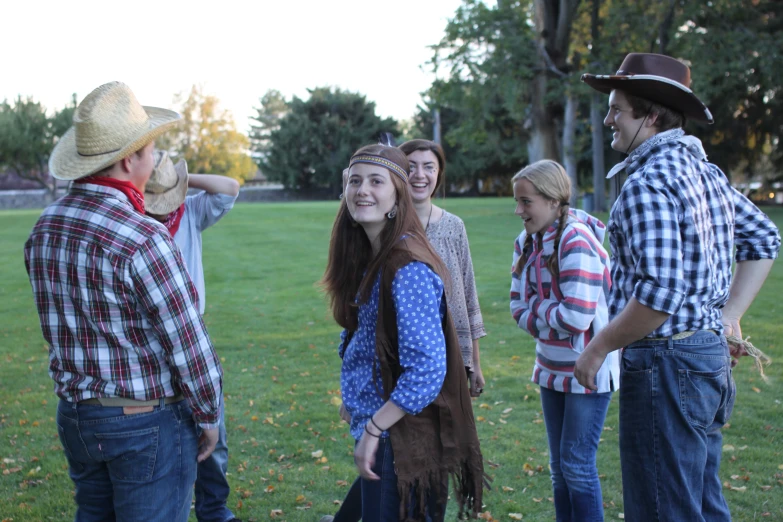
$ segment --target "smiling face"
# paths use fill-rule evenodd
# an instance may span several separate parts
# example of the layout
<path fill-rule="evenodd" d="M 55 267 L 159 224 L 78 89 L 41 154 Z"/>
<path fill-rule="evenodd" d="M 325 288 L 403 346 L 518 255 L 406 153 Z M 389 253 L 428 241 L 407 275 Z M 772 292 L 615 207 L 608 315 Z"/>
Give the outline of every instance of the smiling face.
<path fill-rule="evenodd" d="M 515 214 L 523 220 L 526 232 L 530 235 L 544 232 L 555 222 L 558 217 L 559 211 L 557 202 L 547 198 L 540 194 L 529 180 L 522 178 L 515 182 L 513 188 L 514 198 L 517 203 Z"/>
<path fill-rule="evenodd" d="M 391 179 L 391 173 L 388 169 L 372 164 L 357 163 L 350 168 L 345 193 L 347 208 L 352 218 L 366 229 L 370 227 L 376 228 L 385 226 L 387 219 L 386 214 L 393 209 L 396 203 L 396 190 Z"/>
<path fill-rule="evenodd" d="M 611 91 L 609 98 L 609 109 L 604 121 L 604 125 L 609 127 L 614 131 L 611 146 L 614 150 L 625 153 L 629 153 L 657 132 L 652 124 L 652 120 L 648 117 L 635 118 L 630 104 L 624 92 L 615 89 Z"/>
<path fill-rule="evenodd" d="M 411 196 L 415 203 L 420 203 L 429 200 L 434 192 L 437 185 L 439 167 L 439 163 L 435 154 L 429 150 L 416 150 L 407 156 L 410 163 L 410 174 L 408 182 L 411 192 Z"/>

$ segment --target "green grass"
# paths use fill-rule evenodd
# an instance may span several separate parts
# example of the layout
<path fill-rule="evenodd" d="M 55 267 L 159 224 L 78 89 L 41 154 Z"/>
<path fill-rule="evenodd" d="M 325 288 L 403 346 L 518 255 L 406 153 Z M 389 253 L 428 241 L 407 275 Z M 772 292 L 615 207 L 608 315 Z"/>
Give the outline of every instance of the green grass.
<path fill-rule="evenodd" d="M 350 483 L 356 475 L 351 457 L 352 441 L 333 401 L 339 397 L 340 361 L 335 351 L 339 330 L 328 313 L 323 297 L 315 285 L 325 266 L 330 228 L 337 203 L 240 204 L 218 225 L 204 234 L 204 253 L 207 283 L 206 325 L 224 365 L 232 492 L 228 505 L 244 520 L 268 520 L 273 509 L 283 510 L 277 520 L 317 520 L 323 514 L 332 513 L 347 490 L 340 480 Z M 522 513 L 525 520 L 553 520 L 546 439 L 536 387 L 529 383 L 535 343 L 509 319 L 508 294 L 512 242 L 521 227 L 509 199 L 452 199 L 445 206 L 464 219 L 470 236 L 478 289 L 488 335 L 481 343 L 483 367 L 488 383 L 482 399 L 474 405 L 488 471 L 494 478 L 493 490 L 485 495 L 485 508 L 496 520 L 510 520 L 508 513 Z M 0 520 L 29 521 L 73 519 L 73 484 L 69 479 L 54 420 L 57 402 L 47 370 L 47 356 L 23 263 L 22 246 L 40 211 L 8 211 L 0 213 L 0 460 Z M 783 520 L 783 380 L 782 313 L 783 267 L 779 262 L 743 322 L 743 332 L 776 361 L 768 368 L 769 384 L 762 383 L 747 359 L 735 370 L 738 398 L 730 426 L 725 429 L 722 480 L 739 489 L 724 490 L 735 520 Z M 618 455 L 618 401 L 613 398 L 598 456 L 607 520 L 616 520 L 623 510 Z M 769 209 L 776 222 L 783 226 L 783 210 Z M 323 451 L 324 462 L 311 456 L 318 450 Z"/>

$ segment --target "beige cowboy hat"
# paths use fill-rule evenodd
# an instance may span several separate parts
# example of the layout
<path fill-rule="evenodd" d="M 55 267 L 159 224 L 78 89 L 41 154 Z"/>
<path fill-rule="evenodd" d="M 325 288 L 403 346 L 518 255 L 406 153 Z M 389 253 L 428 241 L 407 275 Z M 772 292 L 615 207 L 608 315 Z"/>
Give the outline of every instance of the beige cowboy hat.
<path fill-rule="evenodd" d="M 120 82 L 111 82 L 96 88 L 80 103 L 74 115 L 73 125 L 58 141 L 49 159 L 49 170 L 55 179 L 74 180 L 85 177 L 104 169 L 144 147 L 175 125 L 182 117 L 174 111 L 153 107 L 142 107 L 128 86 Z"/>
<path fill-rule="evenodd" d="M 708 108 L 690 89 L 691 79 L 689 67 L 678 60 L 669 56 L 651 53 L 631 53 L 626 56 L 617 72 L 613 75 L 582 74 L 581 80 L 597 91 L 609 94 L 614 88 L 676 110 L 684 114 L 687 118 L 706 123 L 713 123 L 713 118 Z"/>
<path fill-rule="evenodd" d="M 145 209 L 147 213 L 161 216 L 165 216 L 179 208 L 185 200 L 188 189 L 188 173 L 186 161 L 182 159 L 175 164 L 171 160 L 168 153 L 164 151 L 155 150 L 155 165 L 152 175 L 145 186 Z"/>

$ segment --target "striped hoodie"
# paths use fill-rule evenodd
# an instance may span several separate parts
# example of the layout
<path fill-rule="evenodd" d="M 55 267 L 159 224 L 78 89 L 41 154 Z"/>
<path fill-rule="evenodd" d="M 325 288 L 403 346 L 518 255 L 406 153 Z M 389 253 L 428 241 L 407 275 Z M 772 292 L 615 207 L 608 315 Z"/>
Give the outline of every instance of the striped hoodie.
<path fill-rule="evenodd" d="M 592 393 L 577 382 L 573 373 L 575 361 L 595 334 L 608 323 L 607 297 L 611 286 L 608 254 L 602 245 L 606 229 L 601 221 L 581 210 L 571 209 L 567 224 L 562 234 L 558 253 L 559 279 L 554 281 L 546 266 L 547 261 L 554 251 L 554 241 L 557 231 L 557 221 L 544 232 L 543 245 L 534 240 L 533 250 L 523 268 L 521 276 L 512 273 L 510 300 L 511 313 L 518 326 L 536 338 L 536 359 L 531 380 L 541 386 L 557 391 L 572 393 Z M 619 389 L 619 353 L 615 351 L 608 355 L 596 378 L 599 393 L 613 391 Z M 512 268 L 521 255 L 527 234 L 524 230 L 515 241 Z"/>

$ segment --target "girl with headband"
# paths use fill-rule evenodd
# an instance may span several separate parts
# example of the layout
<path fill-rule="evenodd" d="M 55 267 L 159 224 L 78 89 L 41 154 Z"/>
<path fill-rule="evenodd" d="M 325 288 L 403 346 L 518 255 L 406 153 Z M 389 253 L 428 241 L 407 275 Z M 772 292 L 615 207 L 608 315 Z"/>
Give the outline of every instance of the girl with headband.
<path fill-rule="evenodd" d="M 353 456 L 360 475 L 363 522 L 404 520 L 443 520 L 448 493 L 449 476 L 453 476 L 459 512 L 475 515 L 481 510 L 483 466 L 460 349 L 444 297 L 449 283 L 446 268 L 427 240 L 414 210 L 408 186 L 409 161 L 401 150 L 379 144 L 362 147 L 351 158 L 344 195 L 333 227 L 327 268 L 322 282 L 330 298 L 333 317 L 344 329 L 339 350 L 342 360 L 341 384 L 344 407 L 350 418 L 350 432 L 357 441 Z"/>

